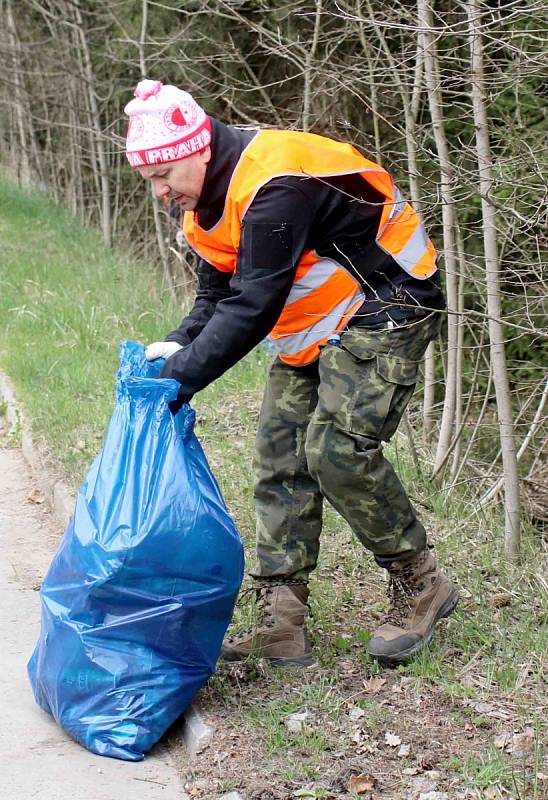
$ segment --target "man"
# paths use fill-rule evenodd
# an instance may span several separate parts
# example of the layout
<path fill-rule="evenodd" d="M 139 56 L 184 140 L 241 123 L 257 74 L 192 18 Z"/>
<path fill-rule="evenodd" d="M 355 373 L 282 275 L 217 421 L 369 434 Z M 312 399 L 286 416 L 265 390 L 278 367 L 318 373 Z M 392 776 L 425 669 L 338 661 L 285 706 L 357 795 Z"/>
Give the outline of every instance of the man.
<path fill-rule="evenodd" d="M 437 565 L 424 530 L 398 478 L 383 455 L 382 444 L 393 436 L 418 378 L 419 365 L 427 345 L 439 332 L 439 311 L 445 307 L 435 263 L 436 254 L 418 216 L 385 171 L 348 145 L 308 133 L 272 130 L 240 130 L 209 118 L 189 94 L 160 82 L 141 81 L 125 110 L 130 119 L 126 151 L 130 162 L 152 184 L 158 196 L 177 201 L 184 211 L 184 234 L 198 256 L 199 285 L 195 305 L 178 329 L 147 348 L 147 358 L 167 358 L 161 375 L 181 382 L 181 403 L 219 377 L 268 335 L 278 353 L 270 368 L 257 434 L 257 562 L 253 570 L 259 614 L 255 627 L 224 642 L 223 657 L 238 661 L 255 652 L 280 666 L 311 664 L 312 656 L 306 632 L 308 578 L 317 561 L 324 496 L 337 509 L 380 566 L 388 570 L 391 605 L 385 620 L 367 644 L 371 656 L 388 665 L 406 660 L 431 640 L 437 620 L 452 613 L 459 596 Z"/>

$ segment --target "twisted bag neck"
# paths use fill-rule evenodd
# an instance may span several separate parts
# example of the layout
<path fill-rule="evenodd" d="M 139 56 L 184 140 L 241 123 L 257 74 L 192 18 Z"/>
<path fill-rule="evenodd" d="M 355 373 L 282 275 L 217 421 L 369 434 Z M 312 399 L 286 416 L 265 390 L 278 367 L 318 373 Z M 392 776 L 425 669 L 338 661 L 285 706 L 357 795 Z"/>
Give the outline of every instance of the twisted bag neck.
<path fill-rule="evenodd" d="M 159 378 L 164 361 L 160 359 L 150 362 L 146 360 L 143 346 L 131 341 L 126 341 L 119 345 L 120 363 L 116 381 L 116 400 L 119 405 L 128 402 L 133 405 L 146 407 L 148 411 L 154 410 L 154 414 L 166 415 L 170 420 L 174 420 L 178 433 L 182 433 L 185 438 L 189 437 L 193 431 L 195 419 L 195 413 L 186 403 L 175 416 L 169 409 L 168 404 L 176 399 L 181 386 L 176 380 Z"/>

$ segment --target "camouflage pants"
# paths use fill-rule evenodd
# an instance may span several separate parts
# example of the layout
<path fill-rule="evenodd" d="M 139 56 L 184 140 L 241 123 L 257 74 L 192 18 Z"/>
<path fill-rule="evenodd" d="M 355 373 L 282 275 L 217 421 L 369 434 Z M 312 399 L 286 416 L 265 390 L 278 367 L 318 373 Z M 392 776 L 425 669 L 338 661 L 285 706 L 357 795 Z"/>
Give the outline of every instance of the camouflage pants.
<path fill-rule="evenodd" d="M 257 562 L 251 574 L 257 577 L 283 576 L 305 581 L 317 562 L 322 522 L 322 502 L 325 497 L 348 523 L 359 540 L 382 562 L 384 557 L 404 558 L 422 549 L 426 542 L 426 534 L 397 475 L 383 454 L 382 442 L 389 441 L 395 432 L 417 382 L 420 362 L 428 344 L 439 332 L 439 314 L 435 313 L 425 319 L 389 330 L 354 327 L 342 334 L 340 346 L 329 344 L 323 348 L 316 368 L 294 369 L 275 359 L 270 368 L 257 433 L 255 502 L 257 513 Z"/>

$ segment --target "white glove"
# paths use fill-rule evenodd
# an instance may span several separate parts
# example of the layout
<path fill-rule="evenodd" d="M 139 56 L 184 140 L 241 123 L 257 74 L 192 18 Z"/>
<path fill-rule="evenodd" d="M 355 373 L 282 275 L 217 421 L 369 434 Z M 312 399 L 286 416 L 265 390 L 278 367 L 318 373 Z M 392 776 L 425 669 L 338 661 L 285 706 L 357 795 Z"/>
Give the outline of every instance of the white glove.
<path fill-rule="evenodd" d="M 162 341 L 158 342 L 155 342 L 147 346 L 145 350 L 145 356 L 148 361 L 152 361 L 160 358 L 167 359 L 172 355 L 182 349 L 181 345 L 175 342 L 169 341 Z"/>

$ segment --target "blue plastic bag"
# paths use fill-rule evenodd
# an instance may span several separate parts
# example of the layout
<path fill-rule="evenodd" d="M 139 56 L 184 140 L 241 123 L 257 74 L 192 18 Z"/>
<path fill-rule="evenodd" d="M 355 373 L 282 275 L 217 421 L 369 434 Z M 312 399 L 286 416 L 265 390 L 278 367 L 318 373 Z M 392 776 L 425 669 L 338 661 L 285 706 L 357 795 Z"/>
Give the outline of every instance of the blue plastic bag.
<path fill-rule="evenodd" d="M 27 668 L 37 702 L 75 739 L 99 755 L 139 761 L 187 707 L 195 694 L 213 672 L 243 576 L 243 547 L 237 530 L 231 520 L 203 452 L 193 432 L 195 414 L 187 404 L 173 417 L 168 407 L 180 388 L 177 381 L 158 379 L 162 362 L 146 362 L 143 347 L 129 341 L 120 346 L 121 364 L 117 380 L 117 403 L 100 453 L 95 460 L 79 492 L 74 513 L 41 589 L 42 624 L 40 638 Z"/>

